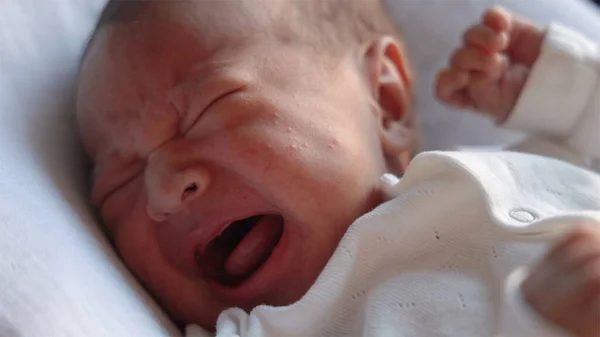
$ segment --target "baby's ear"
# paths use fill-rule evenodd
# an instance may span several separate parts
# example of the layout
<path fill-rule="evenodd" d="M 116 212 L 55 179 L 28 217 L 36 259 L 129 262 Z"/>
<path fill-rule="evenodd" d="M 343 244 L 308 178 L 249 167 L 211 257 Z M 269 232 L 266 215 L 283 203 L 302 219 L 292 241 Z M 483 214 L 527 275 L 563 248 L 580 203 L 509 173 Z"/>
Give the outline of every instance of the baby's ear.
<path fill-rule="evenodd" d="M 399 164 L 404 171 L 414 152 L 416 133 L 414 129 L 412 102 L 412 78 L 409 67 L 408 61 L 400 44 L 397 40 L 389 36 L 384 36 L 372 42 L 366 46 L 364 56 L 364 65 L 370 92 L 375 104 L 375 112 L 379 121 L 379 128 L 381 143 L 385 154 L 397 163 L 389 163 L 395 166 Z"/>

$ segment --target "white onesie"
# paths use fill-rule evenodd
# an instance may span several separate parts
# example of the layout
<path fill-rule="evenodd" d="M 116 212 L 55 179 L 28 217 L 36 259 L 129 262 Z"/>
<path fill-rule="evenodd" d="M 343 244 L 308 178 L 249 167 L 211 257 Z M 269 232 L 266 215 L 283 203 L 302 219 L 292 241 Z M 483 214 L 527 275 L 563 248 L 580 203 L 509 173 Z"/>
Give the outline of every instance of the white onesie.
<path fill-rule="evenodd" d="M 553 240 L 567 228 L 585 222 L 600 224 L 600 176 L 591 170 L 599 170 L 600 146 L 600 52 L 597 45 L 560 26 L 553 25 L 548 29 L 543 49 L 507 126 L 527 131 L 537 136 L 519 147 L 519 151 L 539 153 L 543 156 L 509 152 L 428 152 L 416 157 L 400 182 L 394 176 L 383 176 L 382 181 L 389 200 L 351 225 L 328 264 L 307 294 L 298 302 L 286 307 L 259 306 L 249 314 L 237 309 L 225 310 L 218 319 L 216 333 L 217 337 L 318 336 L 461 336 L 565 336 L 562 332 L 543 321 L 520 299 L 519 286 L 527 266 L 531 266 L 549 247 Z M 195 326 L 187 326 L 187 336 L 195 337 L 212 335 Z"/>

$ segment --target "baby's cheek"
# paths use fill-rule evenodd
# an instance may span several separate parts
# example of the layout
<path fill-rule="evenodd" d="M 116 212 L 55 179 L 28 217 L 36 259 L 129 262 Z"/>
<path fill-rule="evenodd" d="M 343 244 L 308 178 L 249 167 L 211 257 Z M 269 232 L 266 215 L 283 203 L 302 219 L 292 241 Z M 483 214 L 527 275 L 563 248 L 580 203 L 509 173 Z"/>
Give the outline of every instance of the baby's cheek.
<path fill-rule="evenodd" d="M 237 171 L 243 171 L 238 173 L 246 174 L 267 173 L 280 170 L 282 162 L 294 160 L 297 155 L 297 151 L 299 147 L 292 138 L 276 128 L 246 126 L 229 134 L 225 133 L 217 139 L 214 139 L 211 151 L 217 162 L 221 162 L 224 166 Z"/>
<path fill-rule="evenodd" d="M 113 235 L 115 244 L 121 256 L 129 267 L 133 270 L 136 275 L 145 281 L 149 280 L 155 276 L 155 271 L 161 259 L 160 248 L 158 243 L 154 224 L 145 213 L 145 208 L 141 204 L 137 202 L 129 207 L 131 211 L 118 222 Z"/>

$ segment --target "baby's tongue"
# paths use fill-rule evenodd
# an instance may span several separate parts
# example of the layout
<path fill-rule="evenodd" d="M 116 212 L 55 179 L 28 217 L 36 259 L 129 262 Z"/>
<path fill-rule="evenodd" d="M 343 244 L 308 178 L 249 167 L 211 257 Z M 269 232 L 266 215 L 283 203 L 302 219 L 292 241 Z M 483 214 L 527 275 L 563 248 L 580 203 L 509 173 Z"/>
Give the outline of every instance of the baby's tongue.
<path fill-rule="evenodd" d="M 272 215 L 265 215 L 255 224 L 251 230 L 243 239 L 229 256 L 225 264 L 225 269 L 227 273 L 233 276 L 241 276 L 246 275 L 252 272 L 261 265 L 268 259 L 281 236 L 283 228 L 283 220 L 280 216 Z"/>

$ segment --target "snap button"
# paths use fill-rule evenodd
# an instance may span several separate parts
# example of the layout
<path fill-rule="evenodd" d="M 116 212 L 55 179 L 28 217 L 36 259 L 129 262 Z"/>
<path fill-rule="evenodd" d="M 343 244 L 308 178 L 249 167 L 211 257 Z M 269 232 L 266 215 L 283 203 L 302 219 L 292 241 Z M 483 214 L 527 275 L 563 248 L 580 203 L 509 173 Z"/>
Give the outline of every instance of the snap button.
<path fill-rule="evenodd" d="M 532 222 L 537 219 L 537 217 L 533 212 L 523 209 L 517 209 L 513 210 L 509 213 L 510 217 L 519 222 L 524 223 L 528 223 Z"/>

